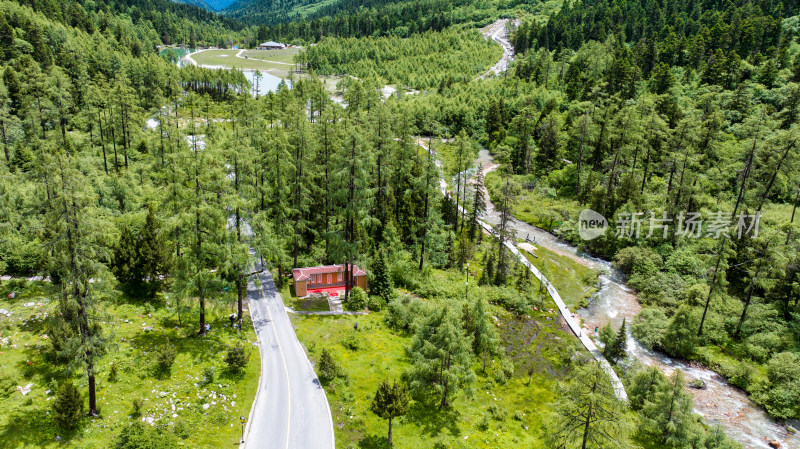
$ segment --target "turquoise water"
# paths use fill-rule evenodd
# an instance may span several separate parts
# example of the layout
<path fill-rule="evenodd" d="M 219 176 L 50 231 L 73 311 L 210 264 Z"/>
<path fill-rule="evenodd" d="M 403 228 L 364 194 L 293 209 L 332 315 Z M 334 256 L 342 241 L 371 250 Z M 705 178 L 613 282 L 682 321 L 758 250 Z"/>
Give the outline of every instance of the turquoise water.
<path fill-rule="evenodd" d="M 261 72 L 261 77 L 256 84 L 255 72 L 251 71 L 242 72 L 251 84 L 251 91 L 255 96 L 255 89 L 258 85 L 258 95 L 264 95 L 268 92 L 275 92 L 277 89 L 281 81 L 284 81 L 287 86 L 291 86 L 291 82 L 288 80 L 283 80 L 280 78 L 265 72 Z"/>
<path fill-rule="evenodd" d="M 258 95 L 264 95 L 269 92 L 275 92 L 282 80 L 286 85 L 291 86 L 291 82 L 280 78 L 265 72 L 260 72 L 260 79 L 256 80 L 256 73 L 253 71 L 243 71 L 244 76 L 251 83 L 251 92 L 255 97 L 256 93 L 256 86 L 258 87 L 257 91 Z M 187 55 L 194 52 L 196 49 L 180 48 L 163 48 L 158 55 L 166 55 L 171 50 L 173 54 L 177 59 L 176 63 L 180 68 L 186 64 L 182 58 Z"/>
<path fill-rule="evenodd" d="M 171 51 L 178 61 L 178 65 L 181 66 L 180 60 L 185 56 L 190 53 L 195 51 L 195 49 L 183 48 L 164 48 L 159 51 L 159 56 L 167 55 Z"/>

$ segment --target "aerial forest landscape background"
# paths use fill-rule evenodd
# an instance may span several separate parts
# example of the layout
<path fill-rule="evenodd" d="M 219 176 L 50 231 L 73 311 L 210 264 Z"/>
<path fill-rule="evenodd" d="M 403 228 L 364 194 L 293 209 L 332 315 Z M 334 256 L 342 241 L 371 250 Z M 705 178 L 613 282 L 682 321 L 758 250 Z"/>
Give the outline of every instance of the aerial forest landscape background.
<path fill-rule="evenodd" d="M 793 0 L 291 0 L 0 0 L 0 448 L 334 448 L 690 448 L 695 449 L 800 448 L 800 193 L 800 2 Z"/>

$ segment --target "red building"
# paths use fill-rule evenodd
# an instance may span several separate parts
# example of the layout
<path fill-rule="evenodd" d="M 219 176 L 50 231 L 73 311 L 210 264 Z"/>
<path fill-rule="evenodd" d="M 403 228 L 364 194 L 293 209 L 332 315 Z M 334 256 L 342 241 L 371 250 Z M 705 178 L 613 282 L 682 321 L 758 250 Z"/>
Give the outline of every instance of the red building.
<path fill-rule="evenodd" d="M 292 272 L 294 280 L 295 290 L 296 296 L 301 297 L 317 291 L 330 290 L 340 287 L 343 291 L 345 287 L 345 266 L 342 264 L 333 265 L 301 268 L 294 268 Z M 356 265 L 351 265 L 352 283 L 353 287 L 358 286 L 366 291 L 367 285 L 366 272 Z"/>

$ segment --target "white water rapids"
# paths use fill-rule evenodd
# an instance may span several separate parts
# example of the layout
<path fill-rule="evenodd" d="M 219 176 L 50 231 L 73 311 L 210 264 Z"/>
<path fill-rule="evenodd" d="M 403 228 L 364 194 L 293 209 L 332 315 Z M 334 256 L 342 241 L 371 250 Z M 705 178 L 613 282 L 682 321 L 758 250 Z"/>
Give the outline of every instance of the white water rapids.
<path fill-rule="evenodd" d="M 796 448 L 797 438 L 789 433 L 784 426 L 771 418 L 762 408 L 751 401 L 745 392 L 731 385 L 723 378 L 712 370 L 691 365 L 685 361 L 673 359 L 663 353 L 647 350 L 629 335 L 628 342 L 628 356 L 638 360 L 643 366 L 656 366 L 669 376 L 675 369 L 683 370 L 688 382 L 700 378 L 707 384 L 705 389 L 688 389 L 694 395 L 694 408 L 709 424 L 720 423 L 730 437 L 747 449 L 769 448 L 768 440 L 777 440 L 783 448 Z M 601 327 L 610 321 L 617 329 L 625 318 L 631 324 L 641 308 L 635 292 L 624 283 L 624 275 L 613 267 L 610 262 L 579 252 L 577 248 L 545 231 L 513 218 L 509 224 L 518 238 L 535 240 L 536 244 L 572 259 L 601 273 L 599 279 L 600 287 L 588 307 L 576 311 L 585 322 L 586 332 L 592 332 L 595 327 Z M 481 219 L 493 225 L 500 224 L 500 216 L 485 191 L 487 211 Z M 483 165 L 485 173 L 495 169 L 491 155 L 484 148 L 473 166 Z"/>

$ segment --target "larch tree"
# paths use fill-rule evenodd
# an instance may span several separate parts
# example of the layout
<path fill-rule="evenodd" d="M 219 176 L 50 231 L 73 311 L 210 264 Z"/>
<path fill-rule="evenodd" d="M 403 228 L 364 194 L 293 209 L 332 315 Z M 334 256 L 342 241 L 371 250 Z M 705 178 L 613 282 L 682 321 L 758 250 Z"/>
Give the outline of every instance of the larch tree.
<path fill-rule="evenodd" d="M 349 300 L 349 293 L 353 286 L 353 264 L 358 257 L 362 248 L 361 243 L 362 232 L 370 222 L 368 211 L 370 206 L 371 192 L 368 174 L 366 168 L 370 159 L 370 145 L 365 140 L 356 126 L 350 125 L 347 139 L 340 151 L 335 157 L 334 167 L 334 178 L 333 211 L 339 223 L 339 228 L 331 235 L 331 255 L 337 260 L 344 263 L 345 301 Z"/>
<path fill-rule="evenodd" d="M 513 231 L 509 223 L 513 219 L 514 207 L 519 191 L 518 185 L 507 177 L 501 190 L 501 202 L 497 208 L 501 215 L 500 227 L 497 229 L 498 241 L 497 259 L 494 277 L 493 277 L 495 285 L 504 285 L 508 273 L 508 262 L 505 253 L 505 241 L 513 237 Z"/>
<path fill-rule="evenodd" d="M 550 447 L 568 449 L 576 448 L 585 449 L 616 448 L 627 448 L 631 446 L 628 436 L 630 432 L 630 424 L 625 413 L 626 406 L 615 395 L 614 388 L 606 374 L 594 360 L 590 360 L 575 368 L 570 382 L 559 384 L 560 399 L 553 406 L 553 431 L 548 433 L 547 438 Z"/>
<path fill-rule="evenodd" d="M 487 363 L 490 358 L 499 354 L 500 349 L 499 340 L 494 324 L 488 310 L 488 305 L 486 299 L 479 295 L 475 300 L 471 315 L 473 319 L 474 332 L 472 336 L 473 338 L 473 353 L 481 360 L 483 372 L 485 372 Z"/>
<path fill-rule="evenodd" d="M 657 385 L 651 401 L 645 401 L 641 411 L 644 421 L 644 430 L 656 436 L 660 441 L 669 447 L 677 448 L 688 447 L 699 438 L 695 426 L 693 426 L 694 415 L 691 395 L 685 391 L 685 380 L 682 370 L 676 369 L 667 381 Z"/>
<path fill-rule="evenodd" d="M 465 334 L 460 318 L 450 305 L 443 305 L 420 318 L 410 349 L 412 368 L 410 374 L 412 389 L 421 392 L 433 390 L 439 397 L 439 408 L 441 409 L 449 405 L 448 399 L 460 389 L 469 388 L 475 380 L 475 375 L 471 368 L 472 337 Z"/>
<path fill-rule="evenodd" d="M 225 210 L 219 202 L 225 187 L 224 163 L 215 146 L 210 144 L 200 149 L 202 144 L 195 131 L 191 129 L 191 149 L 182 151 L 190 168 L 186 174 L 189 178 L 184 181 L 191 186 L 182 208 L 190 212 L 184 215 L 186 229 L 188 234 L 186 251 L 179 259 L 177 264 L 176 287 L 183 295 L 197 298 L 200 308 L 199 322 L 201 335 L 206 334 L 206 302 L 217 294 L 223 283 L 220 270 L 223 261 L 226 217 Z M 193 129 L 197 102 L 195 95 L 189 94 L 190 125 Z"/>
<path fill-rule="evenodd" d="M 77 168 L 75 160 L 68 155 L 56 155 L 49 164 L 53 172 L 55 185 L 52 193 L 45 222 L 45 231 L 48 241 L 46 247 L 48 268 L 58 289 L 60 317 L 66 326 L 75 331 L 64 346 L 73 364 L 85 371 L 88 380 L 89 398 L 89 413 L 96 416 L 98 412 L 96 389 L 96 371 L 97 361 L 105 352 L 106 343 L 96 313 L 96 291 L 102 283 L 94 278 L 103 276 L 104 267 L 98 261 L 103 255 L 100 232 L 103 226 L 102 217 L 93 206 L 95 199 L 86 179 Z"/>
<path fill-rule="evenodd" d="M 370 409 L 377 415 L 382 418 L 388 420 L 388 444 L 390 448 L 393 447 L 392 431 L 393 419 L 405 415 L 409 409 L 410 397 L 406 383 L 395 381 L 391 383 L 384 380 L 379 386 L 377 390 Z"/>

